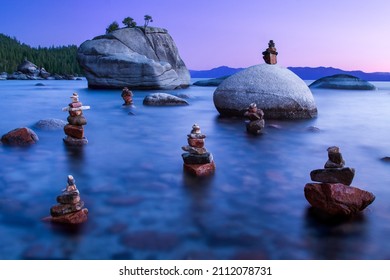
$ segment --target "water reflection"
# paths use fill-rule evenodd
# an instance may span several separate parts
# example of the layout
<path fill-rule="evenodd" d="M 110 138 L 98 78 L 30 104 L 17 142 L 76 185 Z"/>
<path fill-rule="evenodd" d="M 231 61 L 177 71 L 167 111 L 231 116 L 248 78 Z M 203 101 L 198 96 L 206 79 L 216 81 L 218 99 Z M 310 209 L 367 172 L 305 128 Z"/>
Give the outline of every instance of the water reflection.
<path fill-rule="evenodd" d="M 365 250 L 367 239 L 366 237 L 368 224 L 365 216 L 362 212 L 350 217 L 332 217 L 312 207 L 311 207 L 306 210 L 305 225 L 305 233 L 304 240 L 308 241 L 308 246 L 314 249 L 311 252 L 312 256 L 309 258 L 318 259 L 327 259 L 331 260 L 348 259 L 360 259 L 364 258 L 362 254 Z"/>

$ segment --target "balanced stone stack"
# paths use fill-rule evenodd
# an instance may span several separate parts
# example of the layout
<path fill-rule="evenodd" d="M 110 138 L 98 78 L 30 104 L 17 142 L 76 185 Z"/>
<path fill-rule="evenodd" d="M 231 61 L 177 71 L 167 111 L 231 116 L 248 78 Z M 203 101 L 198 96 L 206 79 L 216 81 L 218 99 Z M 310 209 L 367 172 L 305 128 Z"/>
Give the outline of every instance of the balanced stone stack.
<path fill-rule="evenodd" d="M 133 103 L 133 95 L 132 91 L 131 91 L 126 87 L 124 87 L 122 91 L 121 96 L 124 101 L 124 104 L 122 104 L 126 106 L 128 105 L 132 105 Z"/>
<path fill-rule="evenodd" d="M 278 52 L 276 51 L 275 44 L 273 41 L 274 40 L 270 40 L 268 44 L 268 48 L 263 52 L 262 51 L 264 61 L 268 64 L 277 64 L 277 58 Z"/>
<path fill-rule="evenodd" d="M 194 123 L 190 134 L 188 134 L 188 145 L 181 148 L 187 153 L 183 153 L 182 156 L 184 163 L 184 170 L 196 176 L 206 176 L 214 173 L 215 169 L 215 165 L 212 154 L 205 149 L 204 144 L 206 135 L 201 133 L 200 126 Z"/>
<path fill-rule="evenodd" d="M 352 215 L 364 209 L 375 200 L 375 196 L 370 192 L 351 186 L 350 185 L 354 177 L 355 172 L 355 168 L 344 167 L 345 162 L 337 146 L 332 146 L 327 149 L 328 153 L 328 160 L 325 164 L 324 169 L 319 169 L 311 171 L 310 176 L 312 181 L 321 182 L 319 183 L 307 183 L 304 189 L 305 196 L 309 203 L 315 208 L 320 209 L 326 213 L 332 215 Z"/>
<path fill-rule="evenodd" d="M 87 221 L 88 209 L 84 208 L 84 202 L 80 199 L 80 195 L 75 183 L 75 180 L 72 175 L 68 175 L 67 184 L 66 188 L 62 192 L 57 198 L 58 205 L 51 207 L 50 211 L 51 217 L 48 217 L 50 221 L 58 223 L 75 224 L 79 224 Z"/>
<path fill-rule="evenodd" d="M 68 111 L 69 115 L 67 119 L 69 123 L 64 127 L 64 131 L 67 136 L 63 139 L 66 144 L 74 146 L 78 146 L 83 145 L 88 143 L 88 141 L 84 135 L 84 127 L 87 123 L 86 119 L 83 114 L 83 110 L 90 109 L 90 106 L 83 106 L 81 102 L 79 101 L 79 97 L 77 93 L 73 93 L 71 97 L 72 101 L 69 106 L 62 109 L 64 111 Z"/>
<path fill-rule="evenodd" d="M 245 117 L 249 119 L 249 122 L 246 123 L 246 126 L 247 132 L 252 134 L 257 135 L 261 133 L 265 125 L 264 117 L 264 113 L 261 109 L 257 108 L 257 107 L 256 103 L 251 103 L 249 107 L 245 113 L 244 114 Z"/>

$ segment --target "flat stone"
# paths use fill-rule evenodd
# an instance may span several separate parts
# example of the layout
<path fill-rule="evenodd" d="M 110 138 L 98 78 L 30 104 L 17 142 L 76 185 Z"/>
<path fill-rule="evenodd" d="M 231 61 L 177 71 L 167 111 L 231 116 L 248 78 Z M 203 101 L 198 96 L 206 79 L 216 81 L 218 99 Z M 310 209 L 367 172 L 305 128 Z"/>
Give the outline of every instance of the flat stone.
<path fill-rule="evenodd" d="M 196 176 L 206 176 L 210 175 L 214 173 L 216 168 L 214 161 L 210 162 L 212 163 L 202 164 L 188 164 L 184 163 L 183 165 L 184 171 Z"/>
<path fill-rule="evenodd" d="M 207 151 L 204 147 L 202 148 L 190 147 L 192 146 L 186 145 L 188 146 L 183 146 L 182 149 L 183 150 L 188 152 L 192 154 L 199 154 L 199 155 L 207 153 Z"/>
<path fill-rule="evenodd" d="M 305 199 L 315 208 L 320 209 L 330 215 L 351 215 L 363 210 L 375 200 L 375 196 L 370 192 L 351 186 L 338 183 L 334 184 L 324 183 L 307 183 L 304 189 Z"/>
<path fill-rule="evenodd" d="M 88 217 L 88 209 L 86 208 L 84 208 L 79 211 L 78 211 L 60 216 L 54 217 L 51 216 L 51 217 L 44 218 L 44 221 L 49 221 L 54 223 L 71 224 L 81 224 L 87 221 Z"/>
<path fill-rule="evenodd" d="M 73 117 L 82 115 L 83 114 L 82 110 L 77 110 L 75 111 L 69 111 L 69 115 Z"/>
<path fill-rule="evenodd" d="M 51 206 L 50 212 L 51 216 L 56 217 L 60 216 L 74 212 L 78 211 L 82 209 L 84 205 L 84 201 L 80 201 L 75 204 L 58 204 L 52 207 Z"/>
<path fill-rule="evenodd" d="M 64 128 L 64 130 L 65 134 L 74 138 L 81 139 L 84 137 L 84 130 L 82 126 L 79 126 L 67 124 Z"/>
<path fill-rule="evenodd" d="M 189 164 L 205 164 L 210 163 L 213 161 L 213 157 L 211 153 L 207 152 L 207 153 L 201 155 L 197 155 L 188 153 L 183 153 L 182 156 L 184 163 Z"/>
<path fill-rule="evenodd" d="M 318 88 L 333 89 L 356 90 L 374 90 L 377 88 L 369 82 L 354 76 L 346 74 L 335 74 L 337 75 L 327 76 L 319 79 L 315 81 L 308 86 L 311 88 Z"/>
<path fill-rule="evenodd" d="M 61 195 L 57 196 L 57 202 L 61 204 L 75 204 L 79 202 L 80 201 L 80 197 L 79 192 L 78 190 L 74 191 L 70 191 L 72 192 L 64 191 Z"/>
<path fill-rule="evenodd" d="M 196 139 L 202 139 L 206 138 L 206 135 L 201 133 L 191 133 L 187 135 L 189 137 L 187 138 Z"/>
<path fill-rule="evenodd" d="M 67 121 L 68 121 L 70 125 L 82 126 L 87 124 L 87 122 L 86 118 L 82 115 L 77 115 L 79 116 L 68 116 Z"/>
<path fill-rule="evenodd" d="M 193 147 L 199 148 L 203 148 L 204 147 L 204 143 L 205 143 L 204 139 L 205 138 L 201 139 L 188 138 L 188 144 Z"/>
<path fill-rule="evenodd" d="M 63 138 L 64 143 L 70 146 L 80 146 L 84 145 L 88 143 L 88 141 L 85 137 L 81 139 L 79 139 L 69 136 L 67 136 Z"/>
<path fill-rule="evenodd" d="M 330 160 L 329 160 L 325 163 L 324 168 L 343 168 L 345 163 L 343 159 L 342 162 L 339 164 L 334 162 Z"/>
<path fill-rule="evenodd" d="M 346 168 L 333 168 L 319 169 L 311 171 L 310 176 L 312 181 L 320 182 L 325 183 L 341 183 L 346 185 L 350 185 L 351 184 L 354 177 L 355 172 L 355 168 L 344 167 Z"/>
<path fill-rule="evenodd" d="M 69 107 L 74 108 L 78 108 L 82 107 L 82 103 L 80 102 L 73 102 L 69 104 Z"/>

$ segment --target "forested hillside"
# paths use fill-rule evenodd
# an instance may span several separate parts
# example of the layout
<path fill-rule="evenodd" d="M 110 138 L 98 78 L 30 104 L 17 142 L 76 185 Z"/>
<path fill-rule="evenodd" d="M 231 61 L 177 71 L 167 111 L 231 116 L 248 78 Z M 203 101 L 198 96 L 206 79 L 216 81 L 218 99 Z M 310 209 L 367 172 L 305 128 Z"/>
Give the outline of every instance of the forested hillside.
<path fill-rule="evenodd" d="M 3 34 L 0 34 L 0 72 L 12 73 L 17 70 L 17 66 L 26 59 L 39 67 L 43 67 L 47 71 L 51 73 L 56 73 L 61 75 L 70 74 L 82 74 L 82 71 L 77 62 L 76 58 L 77 50 L 77 46 L 73 45 L 56 47 L 43 47 L 33 48 L 16 40 L 16 38 L 12 38 Z"/>

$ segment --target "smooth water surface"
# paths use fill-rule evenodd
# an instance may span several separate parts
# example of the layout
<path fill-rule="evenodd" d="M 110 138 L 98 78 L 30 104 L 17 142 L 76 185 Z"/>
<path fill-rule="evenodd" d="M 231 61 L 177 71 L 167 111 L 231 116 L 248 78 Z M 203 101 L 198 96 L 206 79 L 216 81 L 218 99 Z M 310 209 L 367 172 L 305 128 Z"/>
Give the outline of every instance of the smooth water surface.
<path fill-rule="evenodd" d="M 390 233 L 390 164 L 380 159 L 390 155 L 390 83 L 377 83 L 378 91 L 312 90 L 320 113 L 316 119 L 295 122 L 266 121 L 265 134 L 257 137 L 246 134 L 244 119 L 220 119 L 211 99 L 215 88 L 199 87 L 163 92 L 188 95 L 189 107 L 147 107 L 142 104 L 143 98 L 153 91 L 134 91 L 135 109 L 122 107 L 121 90 L 88 90 L 86 81 L 44 81 L 45 86 L 35 86 L 36 81 L 0 81 L 1 104 L 0 135 L 15 128 L 26 126 L 33 128 L 40 138 L 38 143 L 28 148 L 7 147 L 0 144 L 0 239 L 0 259 L 386 259 L 390 258 L 390 244 L 387 240 Z M 339 145 L 347 166 L 357 169 L 352 185 L 373 192 L 377 199 L 357 218 L 337 223 L 330 223 L 320 220 L 312 214 L 303 193 L 303 188 L 310 180 L 310 170 L 322 168 L 327 159 L 327 146 Z M 40 119 L 56 118 L 66 120 L 67 114 L 60 109 L 67 106 L 74 91 L 78 92 L 82 104 L 92 106 L 84 114 L 88 122 L 84 132 L 90 143 L 81 149 L 69 149 L 63 142 L 64 133 L 62 129 L 50 131 L 35 129 L 34 124 Z M 55 200 L 65 186 L 68 173 L 75 177 L 77 186 L 89 212 L 88 222 L 79 228 L 66 228 L 43 222 Z M 198 123 L 206 136 L 206 147 L 214 156 L 217 168 L 215 175 L 203 180 L 184 175 L 182 168 L 181 147 L 187 144 L 187 136 L 193 123 Z M 313 125 L 321 130 L 310 129 Z"/>

